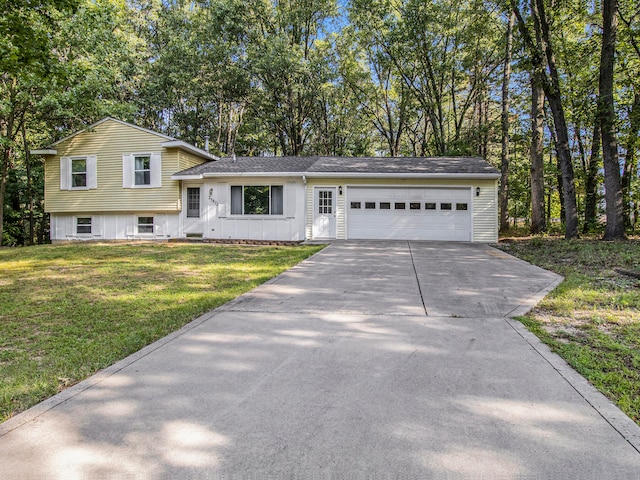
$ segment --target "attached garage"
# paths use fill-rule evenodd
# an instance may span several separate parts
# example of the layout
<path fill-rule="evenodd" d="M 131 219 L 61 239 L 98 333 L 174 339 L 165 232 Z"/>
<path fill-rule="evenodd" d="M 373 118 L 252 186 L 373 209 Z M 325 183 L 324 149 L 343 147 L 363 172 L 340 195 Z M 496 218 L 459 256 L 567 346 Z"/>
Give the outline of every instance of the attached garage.
<path fill-rule="evenodd" d="M 470 187 L 451 188 L 425 187 L 349 187 L 347 191 L 346 210 L 347 239 L 439 240 L 454 241 L 472 241 L 472 208 Z"/>

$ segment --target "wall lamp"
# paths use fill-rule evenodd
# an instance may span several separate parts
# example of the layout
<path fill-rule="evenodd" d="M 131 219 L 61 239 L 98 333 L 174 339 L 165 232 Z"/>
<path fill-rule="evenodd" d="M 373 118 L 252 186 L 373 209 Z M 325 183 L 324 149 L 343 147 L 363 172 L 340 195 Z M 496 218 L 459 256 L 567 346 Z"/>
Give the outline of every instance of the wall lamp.
<path fill-rule="evenodd" d="M 343 195 L 343 187 L 340 185 L 338 188 L 339 195 Z"/>
<path fill-rule="evenodd" d="M 475 191 L 477 198 L 480 194 L 480 187 L 476 187 Z"/>

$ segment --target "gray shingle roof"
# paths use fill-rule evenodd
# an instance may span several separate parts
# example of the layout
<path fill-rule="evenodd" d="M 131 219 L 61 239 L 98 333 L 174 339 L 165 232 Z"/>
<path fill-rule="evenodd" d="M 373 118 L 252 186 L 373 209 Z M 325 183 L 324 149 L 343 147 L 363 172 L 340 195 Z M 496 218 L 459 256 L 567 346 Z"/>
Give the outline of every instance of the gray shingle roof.
<path fill-rule="evenodd" d="M 215 174 L 240 174 L 261 173 L 313 175 L 315 173 L 320 176 L 328 174 L 371 174 L 382 175 L 386 174 L 433 175 L 474 175 L 483 174 L 495 176 L 500 173 L 485 160 L 478 157 L 319 157 L 239 157 L 235 159 L 225 158 L 218 161 L 205 163 L 178 173 L 175 176 L 215 176 Z"/>

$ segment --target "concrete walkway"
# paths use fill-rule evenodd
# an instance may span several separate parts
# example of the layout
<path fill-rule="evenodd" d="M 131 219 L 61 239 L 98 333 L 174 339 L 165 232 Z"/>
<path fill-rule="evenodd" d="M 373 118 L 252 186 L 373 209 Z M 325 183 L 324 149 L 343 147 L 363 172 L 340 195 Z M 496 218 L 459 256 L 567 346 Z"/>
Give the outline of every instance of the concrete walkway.
<path fill-rule="evenodd" d="M 0 425 L 0 479 L 177 478 L 261 478 L 267 475 L 290 478 L 444 478 L 637 479 L 640 474 L 640 429 L 508 316 L 523 313 L 561 280 L 556 276 L 484 245 L 418 242 L 337 242 L 293 269 L 82 383 Z"/>

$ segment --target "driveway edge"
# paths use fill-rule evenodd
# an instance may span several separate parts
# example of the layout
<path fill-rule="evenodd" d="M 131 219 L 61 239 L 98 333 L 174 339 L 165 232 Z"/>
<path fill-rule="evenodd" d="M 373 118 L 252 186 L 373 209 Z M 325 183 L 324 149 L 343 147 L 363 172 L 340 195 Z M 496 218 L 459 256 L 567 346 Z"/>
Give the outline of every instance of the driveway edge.
<path fill-rule="evenodd" d="M 640 454 L 640 427 L 574 369 L 561 357 L 555 353 L 534 334 L 527 329 L 521 322 L 512 318 L 504 318 L 507 322 L 542 358 L 549 363 L 568 384 L 608 423 Z"/>

